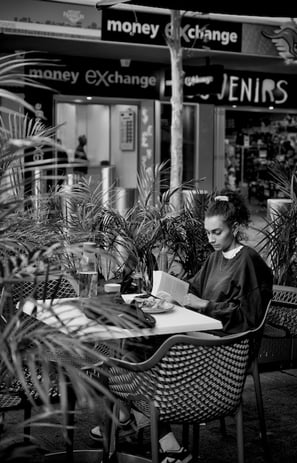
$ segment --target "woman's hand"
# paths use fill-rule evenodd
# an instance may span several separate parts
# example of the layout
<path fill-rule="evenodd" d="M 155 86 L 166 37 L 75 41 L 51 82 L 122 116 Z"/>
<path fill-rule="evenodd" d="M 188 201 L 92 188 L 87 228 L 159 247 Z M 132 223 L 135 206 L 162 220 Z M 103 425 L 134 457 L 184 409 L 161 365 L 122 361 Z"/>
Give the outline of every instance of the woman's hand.
<path fill-rule="evenodd" d="M 184 306 L 187 306 L 197 310 L 205 309 L 209 301 L 200 298 L 191 293 L 188 293 L 185 297 L 183 303 Z"/>

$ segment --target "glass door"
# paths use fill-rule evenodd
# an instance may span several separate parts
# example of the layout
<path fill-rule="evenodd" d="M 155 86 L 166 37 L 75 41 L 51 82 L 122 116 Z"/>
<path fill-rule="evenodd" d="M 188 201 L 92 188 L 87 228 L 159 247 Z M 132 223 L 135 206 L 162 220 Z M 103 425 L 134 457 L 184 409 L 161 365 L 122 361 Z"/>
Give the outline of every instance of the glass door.
<path fill-rule="evenodd" d="M 92 175 L 92 180 L 100 177 L 103 167 L 114 166 L 114 177 L 121 188 L 135 188 L 137 181 L 138 132 L 138 106 L 134 104 L 118 104 L 113 101 L 106 101 L 102 102 L 98 99 L 89 97 L 90 101 L 85 98 L 63 97 L 58 96 L 56 100 L 55 109 L 55 116 L 56 124 L 60 126 L 57 135 L 63 146 L 67 147 L 68 161 L 71 165 L 74 160 L 74 154 L 80 138 L 84 134 L 87 141 L 85 149 L 89 163 L 88 175 Z"/>

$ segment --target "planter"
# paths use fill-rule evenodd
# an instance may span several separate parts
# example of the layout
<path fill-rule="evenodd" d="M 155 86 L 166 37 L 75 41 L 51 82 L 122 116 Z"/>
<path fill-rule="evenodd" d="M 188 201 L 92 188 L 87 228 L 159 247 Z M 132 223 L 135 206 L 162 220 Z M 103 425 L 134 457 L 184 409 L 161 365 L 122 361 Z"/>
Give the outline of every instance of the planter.
<path fill-rule="evenodd" d="M 276 199 L 268 199 L 267 202 L 267 215 L 268 219 L 272 221 L 276 219 L 279 214 L 289 206 L 292 202 L 293 201 L 291 199 L 279 198 Z"/>
<path fill-rule="evenodd" d="M 114 208 L 122 215 L 124 215 L 129 209 L 133 207 L 137 200 L 137 194 L 138 196 L 137 189 L 135 188 L 130 188 L 116 187 L 115 189 L 114 200 Z"/>

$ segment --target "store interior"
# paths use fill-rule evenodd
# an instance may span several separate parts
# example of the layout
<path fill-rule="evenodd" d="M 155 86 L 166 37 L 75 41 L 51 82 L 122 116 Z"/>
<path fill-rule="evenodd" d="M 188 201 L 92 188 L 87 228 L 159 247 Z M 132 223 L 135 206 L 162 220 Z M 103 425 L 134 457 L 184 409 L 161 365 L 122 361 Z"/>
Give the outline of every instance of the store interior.
<path fill-rule="evenodd" d="M 283 194 L 272 178 L 270 169 L 276 161 L 283 166 L 286 172 L 290 177 L 297 163 L 297 114 L 286 112 L 277 112 L 273 110 L 266 112 L 255 110 L 248 111 L 234 110 L 227 110 L 226 115 L 225 152 L 225 186 L 234 189 L 240 188 L 247 195 L 250 202 L 265 207 L 268 198 L 282 198 Z"/>

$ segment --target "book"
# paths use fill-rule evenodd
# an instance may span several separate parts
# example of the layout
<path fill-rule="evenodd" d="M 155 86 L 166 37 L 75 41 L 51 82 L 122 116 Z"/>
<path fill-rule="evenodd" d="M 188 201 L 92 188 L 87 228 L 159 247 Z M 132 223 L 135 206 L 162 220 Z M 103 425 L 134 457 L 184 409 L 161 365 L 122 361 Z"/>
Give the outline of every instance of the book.
<path fill-rule="evenodd" d="M 172 301 L 175 301 L 181 305 L 183 305 L 184 298 L 188 292 L 189 287 L 189 283 L 178 278 L 170 274 L 160 270 L 156 270 L 158 271 L 153 271 L 153 285 L 151 293 L 158 298 L 158 293 L 163 292 L 170 294 Z"/>

